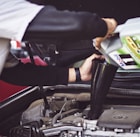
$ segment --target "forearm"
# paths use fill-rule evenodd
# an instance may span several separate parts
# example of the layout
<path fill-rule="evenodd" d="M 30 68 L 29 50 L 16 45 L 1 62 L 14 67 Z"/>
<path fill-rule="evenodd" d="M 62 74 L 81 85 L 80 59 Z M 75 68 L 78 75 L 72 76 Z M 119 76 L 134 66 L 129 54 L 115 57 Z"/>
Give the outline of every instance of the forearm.
<path fill-rule="evenodd" d="M 66 85 L 68 82 L 68 68 L 63 68 L 47 66 L 36 66 L 30 63 L 26 64 L 19 63 L 17 66 L 10 68 L 5 68 L 2 73 L 1 76 L 1 80 L 3 80 L 12 84 L 28 86 L 43 85 L 49 85 L 49 86 L 53 85 L 57 85 L 61 84 Z"/>
<path fill-rule="evenodd" d="M 31 39 L 31 38 L 35 39 L 47 38 L 64 39 L 92 39 L 96 37 L 102 37 L 106 35 L 107 31 L 107 26 L 105 22 L 99 17 L 95 14 L 87 12 L 81 12 L 63 11 L 59 11 L 54 8 L 46 7 L 36 16 L 36 17 L 30 24 L 27 29 L 25 34 L 24 39 Z M 46 19 L 42 18 L 45 17 Z"/>
<path fill-rule="evenodd" d="M 3 80 L 12 84 L 28 86 L 45 85 L 51 86 L 52 85 L 65 85 L 71 82 L 77 82 L 77 80 L 83 81 L 87 81 L 91 80 L 92 74 L 92 60 L 95 59 L 104 59 L 104 57 L 100 55 L 94 54 L 87 58 L 83 64 L 79 69 L 71 68 L 66 68 L 54 66 L 37 66 L 30 63 L 24 64 L 20 62 L 19 64 L 13 67 L 7 68 L 6 68 L 3 70 L 0 78 Z"/>

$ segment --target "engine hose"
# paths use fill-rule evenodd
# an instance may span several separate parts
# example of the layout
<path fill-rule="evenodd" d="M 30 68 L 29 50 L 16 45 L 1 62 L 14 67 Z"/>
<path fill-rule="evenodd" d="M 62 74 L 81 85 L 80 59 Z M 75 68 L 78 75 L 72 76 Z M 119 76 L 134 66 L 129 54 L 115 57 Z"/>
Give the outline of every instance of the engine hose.
<path fill-rule="evenodd" d="M 135 96 L 139 97 L 140 95 L 140 90 L 138 89 L 131 89 L 117 88 L 112 88 L 111 86 L 109 93 L 116 95 L 124 95 L 131 96 Z"/>
<path fill-rule="evenodd" d="M 80 111 L 79 109 L 72 109 L 70 110 L 62 113 L 58 113 L 53 117 L 52 121 L 52 125 L 53 127 L 55 123 L 56 125 L 57 120 L 66 116 L 69 115 L 73 114 Z"/>

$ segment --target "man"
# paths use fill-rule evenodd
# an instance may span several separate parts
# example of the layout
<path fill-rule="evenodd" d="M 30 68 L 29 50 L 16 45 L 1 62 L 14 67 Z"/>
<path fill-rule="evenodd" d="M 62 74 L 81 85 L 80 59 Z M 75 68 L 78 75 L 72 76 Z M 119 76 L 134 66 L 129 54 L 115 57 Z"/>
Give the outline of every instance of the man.
<path fill-rule="evenodd" d="M 96 43 L 97 46 L 100 45 L 101 41 L 108 37 L 115 29 L 117 24 L 115 20 L 106 18 L 101 19 L 98 15 L 86 12 L 81 12 L 67 11 L 69 10 L 63 11 L 58 11 L 55 7 L 49 6 L 39 5 L 29 2 L 25 0 L 11 0 L 13 1 L 5 0 L 0 0 L 0 37 L 4 39 L 7 43 L 11 40 L 24 41 L 37 42 L 41 42 L 47 39 L 64 40 L 91 40 L 97 37 L 99 37 Z M 24 65 L 20 63 L 13 63 L 10 68 L 4 69 L 1 75 L 1 79 L 14 83 L 18 83 L 19 79 L 23 81 L 27 80 L 29 76 L 23 79 L 23 72 L 25 74 L 31 72 L 30 79 L 34 80 L 29 84 L 35 85 L 37 84 L 36 80 L 36 76 L 34 72 L 41 72 L 38 75 L 43 84 L 51 85 L 62 84 L 67 84 L 68 82 L 72 82 L 76 81 L 76 79 L 84 81 L 90 80 L 90 76 L 83 79 L 84 72 L 86 75 L 90 72 L 91 66 L 91 62 L 86 70 L 84 66 L 79 70 L 73 68 L 69 68 L 47 67 L 45 69 L 45 74 L 44 71 L 39 71 L 42 67 L 38 67 L 34 68 L 31 64 Z M 19 72 L 19 78 L 13 76 L 14 72 Z M 91 59 L 98 58 L 102 58 L 99 56 L 94 54 Z M 3 58 L 4 61 L 8 53 L 7 51 Z M 1 47 L 4 46 L 0 43 Z M 8 47 L 7 46 L 7 50 L 9 52 Z M 25 70 L 22 72 L 19 70 Z M 1 68 L 2 71 L 3 64 Z M 25 83 L 28 84 L 30 83 Z"/>

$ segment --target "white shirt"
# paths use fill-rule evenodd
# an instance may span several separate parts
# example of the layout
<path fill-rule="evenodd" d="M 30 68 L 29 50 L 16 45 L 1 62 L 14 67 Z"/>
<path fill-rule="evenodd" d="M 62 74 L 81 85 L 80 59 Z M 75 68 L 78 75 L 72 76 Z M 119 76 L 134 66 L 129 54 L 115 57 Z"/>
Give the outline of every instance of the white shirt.
<path fill-rule="evenodd" d="M 39 5 L 33 4 L 25 0 L 0 0 L 0 38 L 6 38 L 15 40 L 20 41 L 21 41 L 24 35 L 26 29 L 28 25 L 42 8 L 44 7 Z"/>

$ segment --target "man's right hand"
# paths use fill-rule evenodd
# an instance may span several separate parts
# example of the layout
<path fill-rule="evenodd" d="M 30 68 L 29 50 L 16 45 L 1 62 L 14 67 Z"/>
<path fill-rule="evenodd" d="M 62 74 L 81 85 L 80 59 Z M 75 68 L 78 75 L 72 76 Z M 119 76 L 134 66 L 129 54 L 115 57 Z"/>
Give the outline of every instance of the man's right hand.
<path fill-rule="evenodd" d="M 115 31 L 115 30 L 117 26 L 117 21 L 115 19 L 111 18 L 101 18 L 106 22 L 108 30 L 106 35 L 104 36 L 106 37 L 98 37 L 93 40 L 95 40 L 94 43 L 96 45 L 94 45 L 97 50 L 99 50 L 101 47 L 101 45 L 100 45 L 102 41 L 103 41 L 108 38 L 112 36 L 114 31 Z"/>

